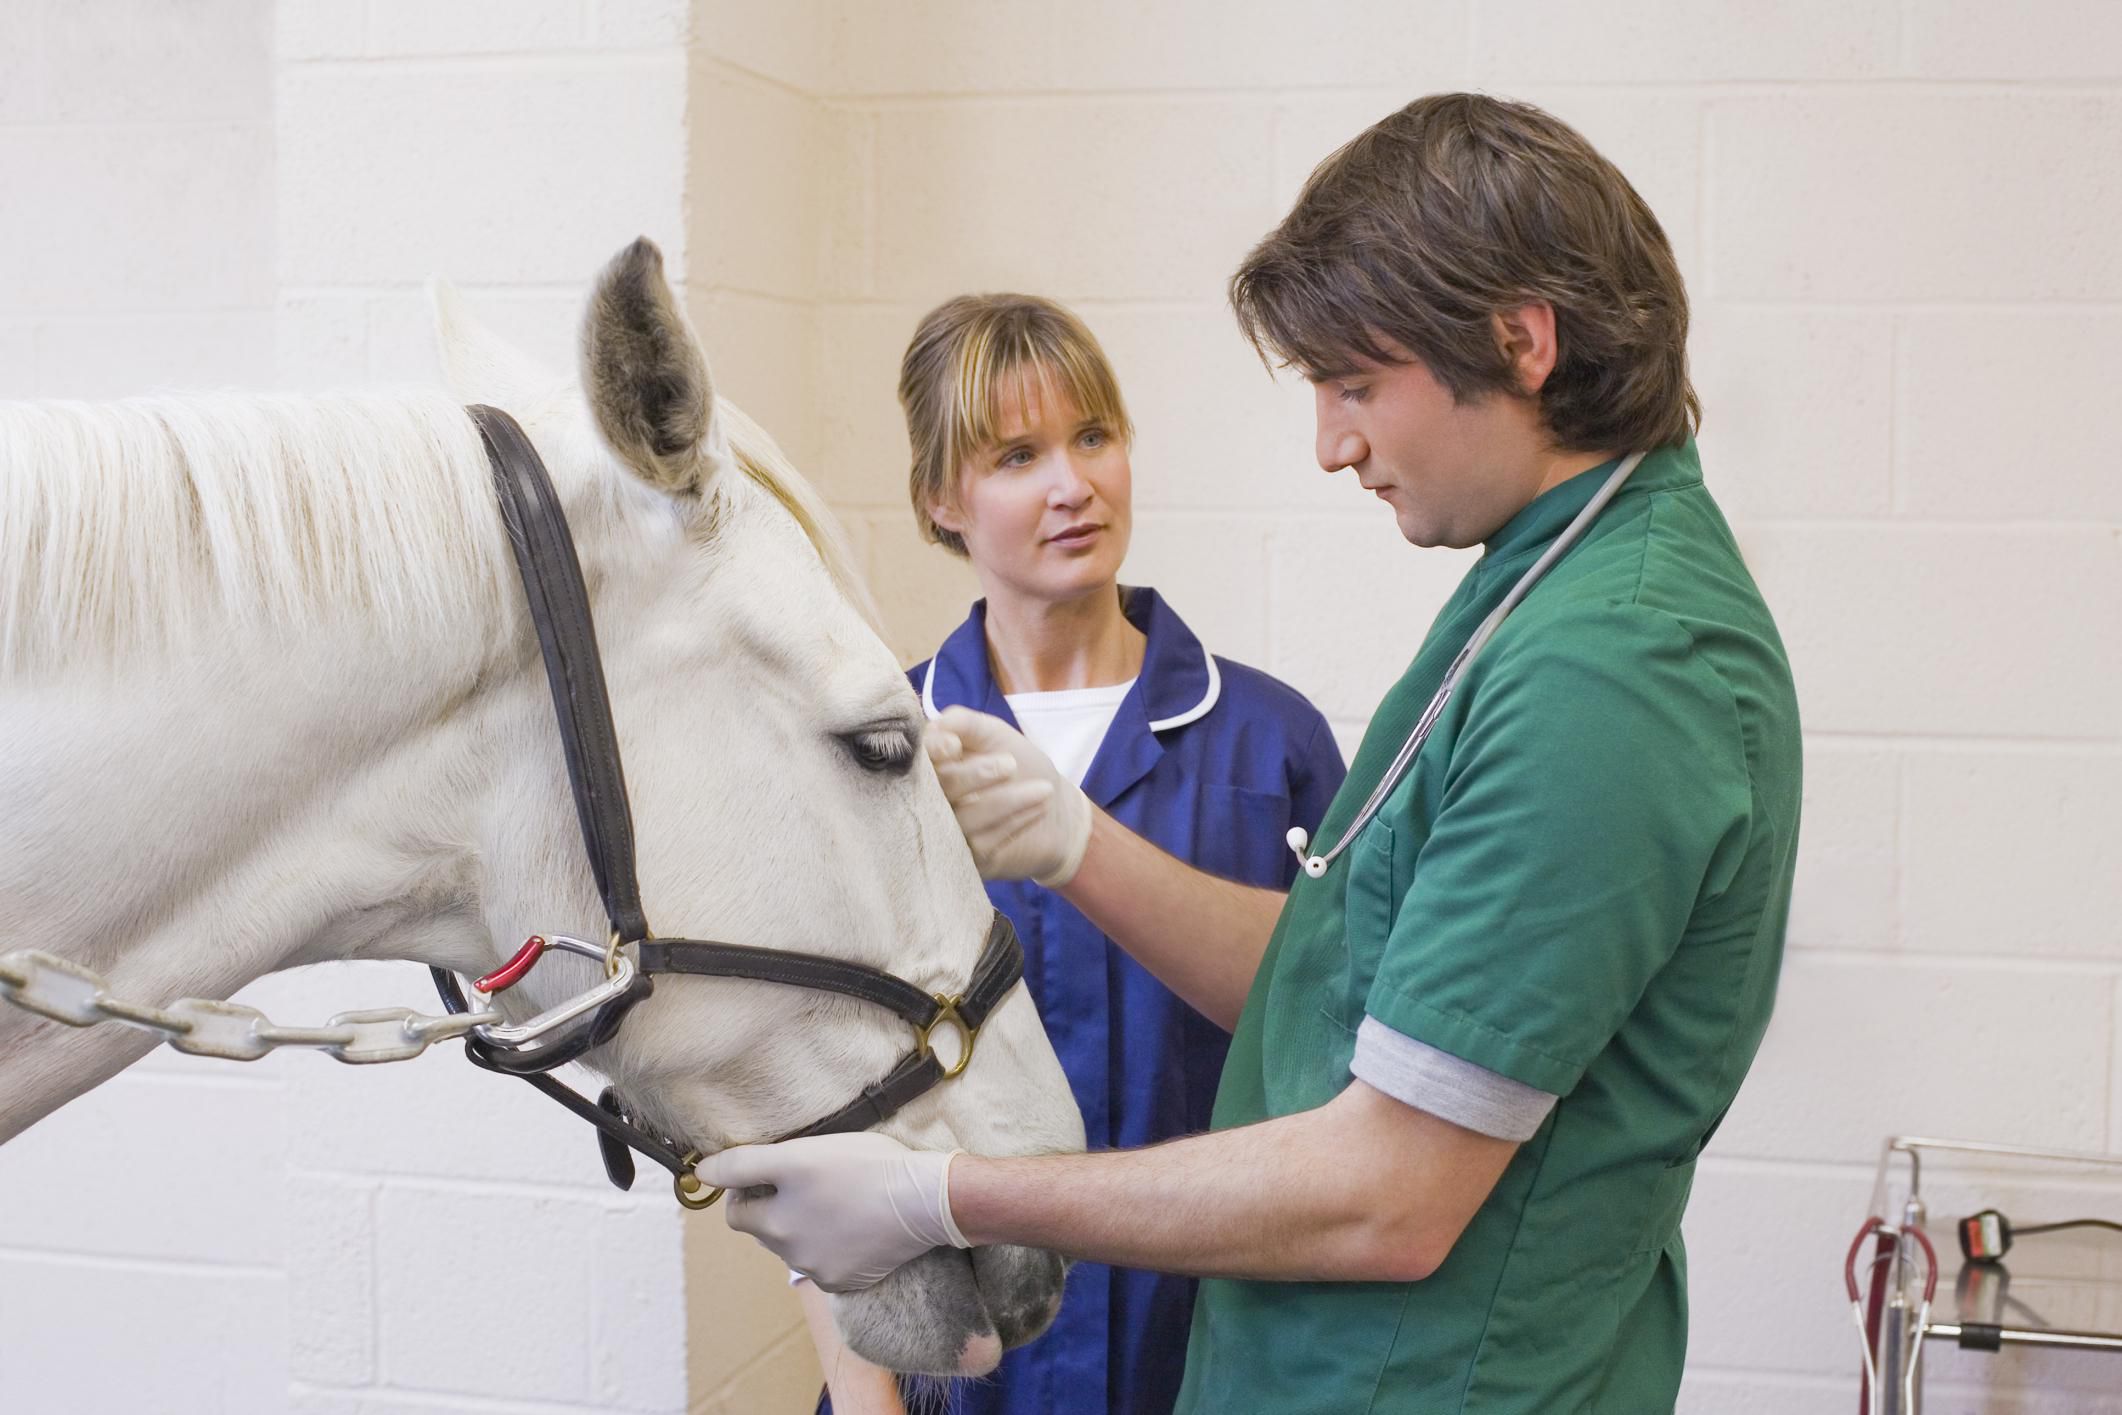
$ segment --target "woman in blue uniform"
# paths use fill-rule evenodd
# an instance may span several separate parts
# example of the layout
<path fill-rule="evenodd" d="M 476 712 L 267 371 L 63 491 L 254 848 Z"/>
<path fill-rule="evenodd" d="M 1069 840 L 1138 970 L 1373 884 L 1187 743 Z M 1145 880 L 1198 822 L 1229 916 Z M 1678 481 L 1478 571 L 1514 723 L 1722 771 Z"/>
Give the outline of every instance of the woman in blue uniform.
<path fill-rule="evenodd" d="M 923 319 L 904 357 L 899 391 L 912 445 L 912 507 L 926 538 L 969 560 L 985 592 L 964 623 L 911 676 L 929 715 L 965 704 L 1021 729 L 1115 819 L 1187 863 L 1250 885 L 1286 889 L 1296 862 L 1283 841 L 1292 824 L 1315 829 L 1345 770 L 1325 719 L 1302 695 L 1263 672 L 1212 655 L 1156 591 L 1117 584 L 1131 529 L 1130 424 L 1111 368 L 1088 328 L 1060 305 L 1029 295 L 980 295 L 950 300 Z M 1163 986 L 1057 894 L 1030 880 L 990 883 L 991 898 L 1014 922 L 1026 951 L 1026 980 L 1082 1110 L 1090 1149 L 1137 1146 L 1207 1129 L 1229 1036 Z M 1050 1412 L 1168 1415 L 1179 1388 L 1194 1296 L 1192 1279 L 1083 1263 L 1071 1270 L 1060 1315 L 1044 1337 L 1008 1355 L 992 1379 L 951 1389 L 952 1415 L 1043 1415 Z M 839 1348 L 819 1295 L 800 1283 L 830 1383 L 826 1408 L 852 1415 L 903 1408 L 891 1377 Z"/>

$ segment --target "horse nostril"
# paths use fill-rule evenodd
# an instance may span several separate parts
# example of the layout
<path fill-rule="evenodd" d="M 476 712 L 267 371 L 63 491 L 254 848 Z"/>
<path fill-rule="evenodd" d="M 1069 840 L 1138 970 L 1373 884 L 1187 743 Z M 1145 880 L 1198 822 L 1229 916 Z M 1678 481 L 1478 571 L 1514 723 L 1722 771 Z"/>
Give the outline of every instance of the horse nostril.
<path fill-rule="evenodd" d="M 968 1337 L 959 1355 L 958 1375 L 968 1377 L 982 1376 L 992 1372 L 999 1364 L 1004 1350 L 1001 1338 L 992 1332 L 979 1332 Z"/>

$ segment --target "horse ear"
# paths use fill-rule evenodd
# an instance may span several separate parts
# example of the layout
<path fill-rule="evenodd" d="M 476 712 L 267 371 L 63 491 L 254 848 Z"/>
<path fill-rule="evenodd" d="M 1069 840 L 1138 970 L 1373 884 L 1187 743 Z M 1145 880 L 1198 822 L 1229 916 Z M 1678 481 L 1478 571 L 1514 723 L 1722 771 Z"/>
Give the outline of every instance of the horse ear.
<path fill-rule="evenodd" d="M 665 278 L 660 250 L 644 236 L 619 253 L 603 271 L 592 296 L 583 331 L 583 380 L 595 420 L 606 442 L 643 479 L 668 493 L 696 495 L 716 465 L 708 450 L 715 401 L 704 351 L 689 326 Z"/>
<path fill-rule="evenodd" d="M 456 398 L 465 403 L 484 403 L 508 409 L 551 391 L 556 381 L 555 376 L 473 317 L 454 285 L 438 275 L 430 278 L 427 287 L 444 382 Z"/>

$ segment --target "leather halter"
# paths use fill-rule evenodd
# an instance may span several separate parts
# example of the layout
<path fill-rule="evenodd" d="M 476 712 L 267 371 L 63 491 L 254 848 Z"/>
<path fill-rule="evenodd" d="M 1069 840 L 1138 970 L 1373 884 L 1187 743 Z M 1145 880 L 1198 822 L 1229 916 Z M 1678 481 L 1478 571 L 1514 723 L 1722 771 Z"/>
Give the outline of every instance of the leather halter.
<path fill-rule="evenodd" d="M 610 924 L 610 960 L 631 945 L 638 955 L 637 977 L 560 1041 L 533 1049 L 510 1049 L 475 1035 L 466 1038 L 467 1055 L 481 1067 L 518 1076 L 596 1127 L 607 1174 L 620 1189 L 631 1188 L 636 1151 L 671 1171 L 680 1203 L 705 1208 L 722 1192 L 706 1193 L 691 1169 L 701 1156 L 641 1124 L 609 1086 L 595 1103 L 545 1074 L 612 1038 L 631 1009 L 652 994 L 657 974 L 746 979 L 838 993 L 893 1011 L 910 1024 L 917 1043 L 893 1069 L 840 1109 L 780 1139 L 863 1130 L 881 1122 L 969 1064 L 980 1027 L 1022 976 L 1023 951 L 1008 917 L 994 911 L 985 948 L 962 995 L 930 994 L 888 972 L 822 955 L 711 941 L 659 938 L 650 933 L 639 895 L 630 809 L 586 588 L 562 508 L 544 465 L 518 423 L 500 409 L 478 404 L 468 408 L 483 440 L 550 685 L 583 841 Z M 963 1032 L 963 1051 L 948 1069 L 930 1046 L 932 1030 L 948 1023 Z M 453 1014 L 468 1007 L 458 979 L 446 969 L 430 968 L 443 1004 Z"/>

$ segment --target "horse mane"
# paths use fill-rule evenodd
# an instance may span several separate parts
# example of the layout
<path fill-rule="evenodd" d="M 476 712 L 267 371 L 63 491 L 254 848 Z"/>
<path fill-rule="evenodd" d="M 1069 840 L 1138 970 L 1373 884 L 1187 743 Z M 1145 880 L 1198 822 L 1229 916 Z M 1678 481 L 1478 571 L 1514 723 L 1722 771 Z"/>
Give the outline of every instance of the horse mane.
<path fill-rule="evenodd" d="M 166 395 L 113 402 L 0 403 L 0 676 L 189 643 L 215 625 L 298 626 L 344 617 L 354 607 L 382 634 L 458 635 L 510 612 L 519 592 L 481 440 L 461 404 L 439 389 L 315 395 L 220 393 Z M 830 511 L 761 428 L 723 402 L 736 467 L 797 522 L 840 590 L 875 629 L 878 617 Z"/>
<path fill-rule="evenodd" d="M 513 591 L 513 572 L 480 439 L 462 407 L 437 390 L 315 395 L 220 393 L 165 395 L 110 403 L 50 402 L 0 404 L 0 674 L 193 641 L 211 625 L 308 625 L 357 607 L 385 633 L 464 627 Z"/>
<path fill-rule="evenodd" d="M 717 399 L 716 417 L 727 431 L 737 468 L 753 483 L 765 490 L 796 522 L 820 557 L 831 579 L 872 630 L 883 636 L 882 620 L 836 517 L 763 428 L 729 401 Z"/>

